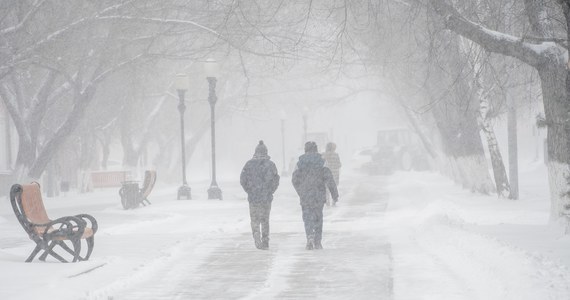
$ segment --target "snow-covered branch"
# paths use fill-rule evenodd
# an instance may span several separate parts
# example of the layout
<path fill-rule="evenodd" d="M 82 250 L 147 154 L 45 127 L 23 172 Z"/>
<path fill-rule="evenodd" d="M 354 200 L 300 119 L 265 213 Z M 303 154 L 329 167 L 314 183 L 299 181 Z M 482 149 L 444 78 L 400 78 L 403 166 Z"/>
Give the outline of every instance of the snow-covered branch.
<path fill-rule="evenodd" d="M 89 82 L 83 90 L 84 91 L 95 85 L 100 82 L 106 78 L 110 75 L 124 67 L 132 64 L 140 60 L 145 57 L 145 53 L 141 53 L 129 59 L 119 63 L 111 67 L 96 74 L 94 78 Z"/>
<path fill-rule="evenodd" d="M 0 30 L 0 36 L 3 36 L 17 31 L 23 28 L 24 26 L 39 9 L 46 1 L 47 0 L 38 0 L 32 6 L 30 10 L 22 19 L 18 24 Z"/>
<path fill-rule="evenodd" d="M 546 48 L 557 47 L 554 42 L 545 42 L 537 44 L 526 43 L 523 39 L 507 34 L 489 29 L 477 23 L 475 23 L 463 17 L 455 8 L 448 4 L 443 0 L 430 0 L 430 2 L 438 14 L 443 17 L 446 27 L 454 32 L 479 44 L 488 51 L 514 57 L 530 65 L 537 66 L 544 57 Z"/>
<path fill-rule="evenodd" d="M 174 19 L 166 19 L 147 17 L 130 16 L 122 15 L 111 15 L 107 16 L 100 16 L 94 19 L 103 21 L 106 20 L 117 20 L 137 22 L 145 23 L 147 24 L 152 23 L 164 25 L 183 25 L 195 27 L 199 29 L 212 34 L 217 37 L 221 39 L 228 40 L 219 33 L 213 29 L 193 21 L 188 20 Z"/>

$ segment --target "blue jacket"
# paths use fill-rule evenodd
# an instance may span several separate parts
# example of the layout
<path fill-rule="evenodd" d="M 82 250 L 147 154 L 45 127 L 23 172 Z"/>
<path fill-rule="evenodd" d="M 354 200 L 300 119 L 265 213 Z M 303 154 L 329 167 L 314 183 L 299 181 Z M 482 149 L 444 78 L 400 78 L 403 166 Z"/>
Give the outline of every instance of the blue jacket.
<path fill-rule="evenodd" d="M 307 153 L 299 157 L 296 169 L 292 175 L 292 182 L 295 189 L 300 198 L 300 203 L 302 206 L 313 207 L 323 206 L 326 201 L 326 188 L 330 190 L 332 198 L 336 201 L 338 200 L 338 191 L 331 170 L 324 166 L 325 162 L 319 153 Z"/>

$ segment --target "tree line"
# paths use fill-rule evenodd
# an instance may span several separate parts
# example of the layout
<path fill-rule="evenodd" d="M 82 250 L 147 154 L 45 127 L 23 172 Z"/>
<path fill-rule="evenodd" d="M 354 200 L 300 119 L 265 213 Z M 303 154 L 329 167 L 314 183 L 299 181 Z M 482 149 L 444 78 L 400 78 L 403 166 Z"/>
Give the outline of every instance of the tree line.
<path fill-rule="evenodd" d="M 472 191 L 516 198 L 515 177 L 507 171 L 492 121 L 505 115 L 516 123 L 516 110 L 525 104 L 524 95 L 529 89 L 544 109 L 536 122 L 547 129 L 548 169 L 552 204 L 551 217 L 557 219 L 566 215 L 569 207 L 569 123 L 568 23 L 570 19 L 570 2 L 563 0 L 486 0 L 468 1 L 446 0 L 223 1 L 143 0 L 101 1 L 9 0 L 0 4 L 0 96 L 17 131 L 18 145 L 14 172 L 18 177 L 40 178 L 51 161 L 70 158 L 65 153 L 74 153 L 79 169 L 104 167 L 110 143 L 118 139 L 123 147 L 125 165 L 135 165 L 153 143 L 158 149 L 157 161 L 176 161 L 176 136 L 162 133 L 176 131 L 175 106 L 164 104 L 174 100 L 171 83 L 176 72 L 190 72 L 193 91 L 204 81 L 196 71 L 200 62 L 211 56 L 223 58 L 225 76 L 221 82 L 221 92 L 227 100 L 221 108 L 222 116 L 251 107 L 260 99 L 263 88 L 309 90 L 335 85 L 340 78 L 363 82 L 334 95 L 318 95 L 310 101 L 341 101 L 361 92 L 374 92 L 397 105 L 420 137 L 426 150 L 442 172 Z M 188 145 L 189 155 L 208 128 L 208 119 L 198 110 L 190 110 Z M 204 90 L 189 97 L 195 107 L 206 107 Z M 308 82 L 286 76 L 293 70 L 305 72 L 314 79 Z M 490 153 L 493 176 L 488 172 L 485 151 Z M 102 157 L 93 158 L 93 147 L 99 147 Z"/>

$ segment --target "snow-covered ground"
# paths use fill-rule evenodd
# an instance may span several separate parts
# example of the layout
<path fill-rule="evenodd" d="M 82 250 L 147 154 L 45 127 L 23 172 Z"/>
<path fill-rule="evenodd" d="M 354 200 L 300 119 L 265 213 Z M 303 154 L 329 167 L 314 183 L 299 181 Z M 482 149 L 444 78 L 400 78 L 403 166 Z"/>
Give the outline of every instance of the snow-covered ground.
<path fill-rule="evenodd" d="M 86 262 L 65 265 L 56 261 L 23 263 L 35 244 L 28 239 L 12 214 L 8 199 L 4 198 L 0 204 L 0 299 L 268 299 L 275 298 L 370 299 L 570 299 L 570 239 L 548 223 L 549 206 L 545 168 L 538 164 L 527 167 L 521 175 L 521 200 L 513 201 L 470 193 L 439 174 L 424 172 L 401 172 L 388 177 L 368 177 L 356 174 L 342 177 L 340 206 L 325 209 L 323 250 L 306 251 L 300 208 L 289 178 L 283 178 L 272 208 L 270 251 L 255 250 L 250 234 L 248 208 L 244 193 L 237 182 L 221 182 L 225 200 L 206 200 L 207 181 L 192 183 L 194 200 L 175 200 L 176 186 L 157 186 L 151 195 L 152 206 L 126 211 L 122 209 L 116 189 L 101 190 L 90 194 L 71 194 L 44 201 L 52 218 L 79 213 L 89 213 L 96 217 L 100 226 L 92 259 Z"/>
<path fill-rule="evenodd" d="M 521 175 L 521 200 L 509 200 L 469 193 L 443 177 L 433 174 L 410 174 L 400 173 L 390 178 L 387 190 L 390 195 L 386 224 L 393 250 L 394 264 L 394 289 L 395 299 L 570 299 L 570 269 L 570 239 L 562 234 L 557 225 L 549 225 L 549 205 L 546 172 L 543 165 L 532 165 Z"/>

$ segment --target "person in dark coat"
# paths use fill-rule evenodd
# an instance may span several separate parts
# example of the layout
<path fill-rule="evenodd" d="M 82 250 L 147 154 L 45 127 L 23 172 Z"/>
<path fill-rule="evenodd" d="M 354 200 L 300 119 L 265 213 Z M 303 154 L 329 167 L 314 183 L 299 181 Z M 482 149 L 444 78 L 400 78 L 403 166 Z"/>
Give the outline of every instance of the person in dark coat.
<path fill-rule="evenodd" d="M 273 194 L 276 190 L 279 184 L 280 177 L 275 165 L 270 159 L 267 148 L 263 141 L 259 141 L 252 159 L 247 162 L 243 168 L 240 177 L 240 182 L 248 197 L 251 225 L 255 246 L 259 249 L 268 249 L 269 245 L 269 219 L 273 197 Z"/>
<path fill-rule="evenodd" d="M 307 241 L 306 250 L 318 249 L 322 249 L 323 208 L 326 201 L 326 189 L 328 188 L 335 203 L 338 201 L 338 192 L 331 170 L 324 166 L 325 162 L 319 153 L 315 142 L 310 141 L 305 144 L 305 154 L 299 157 L 296 168 L 292 175 L 292 182 L 295 189 L 300 198 L 300 202 L 302 209 L 302 213 Z"/>

